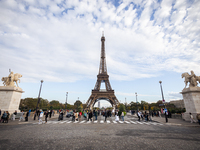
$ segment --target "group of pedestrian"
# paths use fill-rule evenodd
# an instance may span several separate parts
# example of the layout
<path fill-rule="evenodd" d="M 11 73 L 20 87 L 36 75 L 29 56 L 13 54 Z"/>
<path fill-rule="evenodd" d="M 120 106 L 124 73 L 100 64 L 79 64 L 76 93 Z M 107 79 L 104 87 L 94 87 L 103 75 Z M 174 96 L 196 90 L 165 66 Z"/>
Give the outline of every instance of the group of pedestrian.
<path fill-rule="evenodd" d="M 193 122 L 196 123 L 196 121 L 195 121 L 193 116 L 192 113 L 188 113 L 190 114 L 190 119 L 192 124 Z M 200 113 L 197 113 L 196 118 L 198 120 L 199 126 L 200 124 Z"/>
<path fill-rule="evenodd" d="M 9 118 L 10 114 L 8 111 L 4 111 L 1 116 L 1 109 L 0 111 L 0 118 L 1 118 L 0 122 L 3 123 L 8 123 Z"/>
<path fill-rule="evenodd" d="M 138 111 L 137 115 L 138 117 L 138 121 L 143 120 L 148 121 L 152 121 L 152 117 L 151 119 L 152 115 L 145 111 L 144 114 L 142 111 Z"/>

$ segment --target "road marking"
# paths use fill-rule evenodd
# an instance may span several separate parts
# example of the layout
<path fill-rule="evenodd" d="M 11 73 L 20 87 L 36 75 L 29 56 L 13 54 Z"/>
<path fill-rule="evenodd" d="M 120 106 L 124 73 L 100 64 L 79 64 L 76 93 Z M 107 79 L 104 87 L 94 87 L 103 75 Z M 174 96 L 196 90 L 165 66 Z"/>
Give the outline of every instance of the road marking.
<path fill-rule="evenodd" d="M 114 121 L 112 122 L 116 124 L 118 122 Z"/>
<path fill-rule="evenodd" d="M 78 123 L 80 121 L 75 121 L 72 123 Z"/>
<path fill-rule="evenodd" d="M 65 122 L 67 123 L 71 123 L 73 121 L 67 121 L 69 122 Z"/>
<path fill-rule="evenodd" d="M 91 123 L 91 121 L 87 121 L 87 124 Z"/>
<path fill-rule="evenodd" d="M 125 123 L 123 121 L 119 121 L 119 123 Z"/>
<path fill-rule="evenodd" d="M 125 123 L 130 124 L 130 122 L 126 121 L 124 121 Z"/>
<path fill-rule="evenodd" d="M 84 120 L 79 123 L 84 123 L 86 121 Z"/>
<path fill-rule="evenodd" d="M 107 123 L 110 124 L 110 122 L 111 121 L 107 120 Z"/>
<path fill-rule="evenodd" d="M 98 120 L 95 120 L 94 123 L 98 123 Z"/>
<path fill-rule="evenodd" d="M 136 121 L 137 123 L 142 124 L 144 124 L 138 121 Z"/>
<path fill-rule="evenodd" d="M 144 124 L 151 125 L 149 123 L 143 122 Z"/>
<path fill-rule="evenodd" d="M 137 123 L 133 121 L 129 121 L 132 122 L 130 123 L 137 124 Z"/>
<path fill-rule="evenodd" d="M 102 121 L 101 119 L 100 123 L 104 123 L 103 119 Z"/>

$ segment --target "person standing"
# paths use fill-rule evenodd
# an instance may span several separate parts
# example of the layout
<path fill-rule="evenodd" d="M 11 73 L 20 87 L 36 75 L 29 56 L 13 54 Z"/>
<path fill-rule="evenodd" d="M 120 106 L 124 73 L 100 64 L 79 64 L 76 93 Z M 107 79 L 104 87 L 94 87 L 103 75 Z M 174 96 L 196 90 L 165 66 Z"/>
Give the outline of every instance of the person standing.
<path fill-rule="evenodd" d="M 123 110 L 121 114 L 122 120 L 123 122 L 124 120 L 124 114 Z"/>
<path fill-rule="evenodd" d="M 45 113 L 45 123 L 47 123 L 48 114 L 49 114 L 47 110 Z"/>
<path fill-rule="evenodd" d="M 6 122 L 7 118 L 7 114 L 4 110 L 3 116 L 2 114 L 2 119 L 3 119 L 2 123 Z"/>
<path fill-rule="evenodd" d="M 16 109 L 14 113 L 13 112 L 12 120 L 14 121 L 17 114 L 17 113 Z"/>
<path fill-rule="evenodd" d="M 8 122 L 10 114 L 8 111 L 6 111 L 7 115 L 6 120 L 8 124 Z"/>
<path fill-rule="evenodd" d="M 52 111 L 53 110 L 50 110 L 49 118 L 50 117 L 51 119 Z"/>
<path fill-rule="evenodd" d="M 89 120 L 92 121 L 93 116 L 93 112 L 91 111 L 90 110 L 89 116 Z"/>
<path fill-rule="evenodd" d="M 196 122 L 194 119 L 192 114 L 190 113 L 189 112 L 190 116 L 191 123 Z"/>
<path fill-rule="evenodd" d="M 200 125 L 200 113 L 197 113 L 196 117 L 198 121 L 199 125 Z"/>
<path fill-rule="evenodd" d="M 19 121 L 21 121 L 21 119 L 24 120 L 23 116 L 24 114 L 24 112 L 22 110 L 21 112 Z"/>
<path fill-rule="evenodd" d="M 98 113 L 96 109 L 95 110 L 95 114 L 94 112 L 95 116 L 95 120 L 97 120 L 97 117 Z"/>
<path fill-rule="evenodd" d="M 168 113 L 169 112 L 165 111 L 165 115 L 166 123 L 168 122 Z"/>

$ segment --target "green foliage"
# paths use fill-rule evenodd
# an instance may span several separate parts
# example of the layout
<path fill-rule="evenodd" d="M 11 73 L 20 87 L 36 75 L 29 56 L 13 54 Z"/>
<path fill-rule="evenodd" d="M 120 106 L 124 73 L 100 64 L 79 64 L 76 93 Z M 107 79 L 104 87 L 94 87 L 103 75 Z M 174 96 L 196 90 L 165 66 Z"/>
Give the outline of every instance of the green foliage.
<path fill-rule="evenodd" d="M 78 107 L 83 103 L 79 100 L 77 100 L 74 104 L 74 109 L 78 109 Z"/>
<path fill-rule="evenodd" d="M 119 104 L 119 110 L 120 112 L 124 112 L 125 111 L 125 107 L 124 104 Z"/>

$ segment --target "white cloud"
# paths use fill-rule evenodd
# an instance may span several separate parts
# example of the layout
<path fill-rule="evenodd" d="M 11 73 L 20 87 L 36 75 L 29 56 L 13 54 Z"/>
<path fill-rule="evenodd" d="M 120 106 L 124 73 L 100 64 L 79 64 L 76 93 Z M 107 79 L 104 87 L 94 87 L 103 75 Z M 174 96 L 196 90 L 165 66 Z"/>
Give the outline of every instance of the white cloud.
<path fill-rule="evenodd" d="M 200 75 L 199 66 L 200 61 L 198 57 L 200 40 L 199 36 L 200 30 L 200 14 L 197 12 L 200 6 L 200 2 L 196 1 L 193 3 L 174 1 L 162 1 L 160 5 L 154 1 L 132 1 L 137 6 L 141 6 L 135 8 L 131 1 L 121 1 L 117 8 L 111 2 L 99 1 L 80 1 L 76 0 L 60 1 L 12 1 L 0 1 L 0 49 L 1 53 L 0 58 L 1 69 L 0 72 L 3 76 L 7 76 L 6 71 L 9 68 L 24 75 L 23 81 L 35 81 L 42 77 L 48 81 L 67 82 L 71 82 L 85 78 L 95 78 L 98 72 L 101 44 L 100 38 L 102 29 L 104 30 L 106 39 L 106 52 L 108 71 L 112 78 L 118 80 L 130 80 L 158 76 L 160 71 L 174 71 L 179 73 L 193 70 Z M 150 20 L 153 14 L 154 19 Z M 138 18 L 138 13 L 142 14 Z"/>

